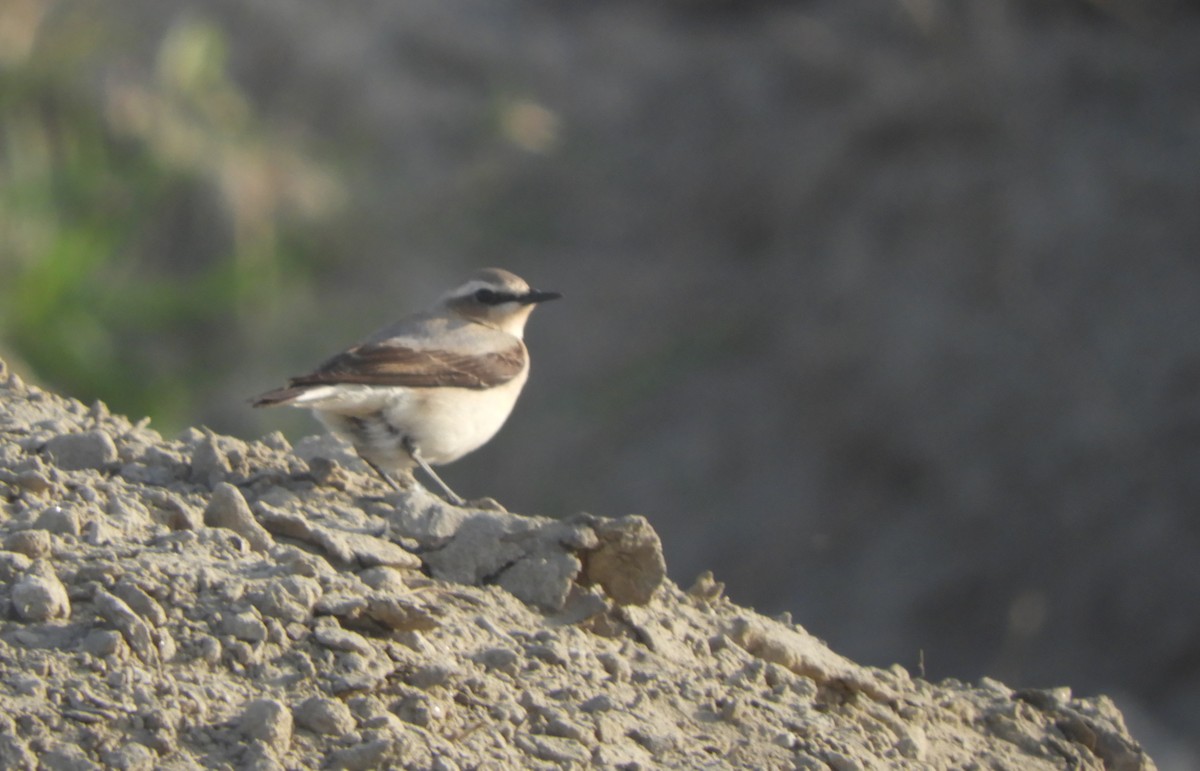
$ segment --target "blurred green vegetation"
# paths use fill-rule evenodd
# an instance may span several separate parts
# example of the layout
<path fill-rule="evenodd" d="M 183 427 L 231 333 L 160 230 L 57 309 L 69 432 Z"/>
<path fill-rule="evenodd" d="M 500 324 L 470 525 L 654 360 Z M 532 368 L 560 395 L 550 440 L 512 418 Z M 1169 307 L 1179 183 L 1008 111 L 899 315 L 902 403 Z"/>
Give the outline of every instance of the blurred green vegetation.
<path fill-rule="evenodd" d="M 0 7 L 0 354 L 38 381 L 82 399 L 104 398 L 115 410 L 150 415 L 167 430 L 187 424 L 197 394 L 235 360 L 240 330 L 258 327 L 310 281 L 314 233 L 341 205 L 344 196 L 336 176 L 312 158 L 300 141 L 263 124 L 227 72 L 225 39 L 220 30 L 197 17 L 174 24 L 153 52 L 123 51 L 124 35 L 107 22 L 100 5 L 42 0 L 6 0 Z"/>

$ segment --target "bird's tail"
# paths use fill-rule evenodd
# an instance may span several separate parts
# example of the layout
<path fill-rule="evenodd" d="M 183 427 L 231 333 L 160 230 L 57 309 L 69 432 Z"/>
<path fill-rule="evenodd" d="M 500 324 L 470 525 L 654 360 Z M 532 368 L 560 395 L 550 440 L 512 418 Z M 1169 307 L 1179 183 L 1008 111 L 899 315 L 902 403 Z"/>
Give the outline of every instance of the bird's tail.
<path fill-rule="evenodd" d="M 272 390 L 262 394 L 252 399 L 250 404 L 254 407 L 265 407 L 286 404 L 292 401 L 307 389 L 299 387 L 285 387 Z"/>

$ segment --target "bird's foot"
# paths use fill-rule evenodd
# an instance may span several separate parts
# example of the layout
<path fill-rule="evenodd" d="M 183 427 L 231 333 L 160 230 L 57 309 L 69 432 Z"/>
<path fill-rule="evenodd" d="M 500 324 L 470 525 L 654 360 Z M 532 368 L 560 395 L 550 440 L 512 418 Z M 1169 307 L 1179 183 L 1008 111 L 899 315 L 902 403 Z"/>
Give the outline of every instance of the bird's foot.
<path fill-rule="evenodd" d="M 449 504 L 459 507 L 464 507 L 468 505 L 467 501 L 456 493 L 435 473 L 430 465 L 426 462 L 410 437 L 404 437 L 403 445 L 413 459 L 429 478 L 433 480 L 440 489 Z"/>

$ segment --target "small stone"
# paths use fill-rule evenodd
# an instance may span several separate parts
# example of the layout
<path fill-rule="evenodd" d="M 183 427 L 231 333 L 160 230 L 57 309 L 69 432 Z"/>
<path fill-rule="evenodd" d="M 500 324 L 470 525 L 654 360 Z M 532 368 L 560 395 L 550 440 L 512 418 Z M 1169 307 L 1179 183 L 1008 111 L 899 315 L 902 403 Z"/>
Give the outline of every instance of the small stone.
<path fill-rule="evenodd" d="M 121 648 L 123 641 L 121 633 L 115 630 L 99 629 L 92 629 L 83 640 L 83 649 L 96 657 L 103 658 L 116 654 Z"/>
<path fill-rule="evenodd" d="M 176 655 L 178 648 L 174 638 L 167 629 L 163 628 L 155 630 L 155 635 L 159 657 L 161 661 L 170 661 Z"/>
<path fill-rule="evenodd" d="M 331 615 L 339 617 L 356 617 L 364 611 L 368 604 L 367 599 L 360 594 L 335 592 L 330 592 L 323 595 L 314 608 L 316 612 L 325 615 Z"/>
<path fill-rule="evenodd" d="M 336 736 L 344 735 L 355 727 L 355 720 L 348 706 L 342 701 L 325 697 L 313 696 L 301 703 L 294 711 L 295 721 L 299 726 L 317 734 Z"/>
<path fill-rule="evenodd" d="M 35 495 L 41 495 L 52 489 L 53 485 L 51 481 L 45 474 L 40 471 L 31 469 L 20 472 L 16 478 L 16 484 L 25 492 Z"/>
<path fill-rule="evenodd" d="M 212 664 L 219 662 L 222 654 L 222 646 L 219 640 L 215 637 L 211 635 L 201 633 L 194 637 L 192 643 L 195 658 L 206 662 Z"/>
<path fill-rule="evenodd" d="M 371 723 L 371 728 L 381 727 L 373 722 L 382 715 L 392 714 L 389 705 L 377 696 L 360 694 L 347 697 L 345 702 L 360 723 L 360 727 L 367 728 L 367 723 Z"/>
<path fill-rule="evenodd" d="M 1040 689 L 1024 689 L 1008 692 L 1015 698 L 1028 703 L 1044 711 L 1051 711 L 1062 708 L 1072 699 L 1072 693 L 1070 687 L 1063 687 Z M 1001 688 L 1006 687 L 998 683 Z M 991 678 L 984 678 L 985 681 Z"/>
<path fill-rule="evenodd" d="M 795 735 L 788 732 L 778 732 L 771 740 L 772 744 L 790 750 L 797 748 L 799 740 Z"/>
<path fill-rule="evenodd" d="M 417 569 L 421 567 L 421 559 L 397 544 L 380 538 L 360 533 L 334 531 L 330 529 L 320 528 L 317 532 L 319 541 L 327 552 L 346 562 L 355 561 L 366 567 L 379 566 L 390 566 L 400 568 Z"/>
<path fill-rule="evenodd" d="M 196 443 L 191 459 L 191 476 L 193 480 L 212 486 L 226 478 L 232 471 L 229 461 L 218 445 L 215 436 L 209 433 Z"/>
<path fill-rule="evenodd" d="M 624 657 L 611 652 L 606 652 L 597 655 L 597 659 L 602 666 L 614 682 L 626 682 L 630 680 L 632 675 L 632 668 L 628 660 Z"/>
<path fill-rule="evenodd" d="M 251 611 L 224 614 L 221 620 L 221 628 L 223 632 L 243 641 L 254 643 L 261 642 L 267 639 L 268 631 L 262 620 Z"/>
<path fill-rule="evenodd" d="M 127 529 L 141 525 L 147 522 L 150 517 L 149 511 L 137 498 L 127 495 L 113 495 L 109 497 L 106 509 L 107 519 L 122 529 Z"/>
<path fill-rule="evenodd" d="M 84 523 L 81 531 L 81 535 L 85 543 L 91 546 L 100 546 L 110 544 L 116 535 L 116 531 L 104 522 L 97 519 L 93 519 Z"/>
<path fill-rule="evenodd" d="M 601 694 L 584 701 L 580 706 L 580 710 L 586 713 L 592 713 L 609 711 L 617 708 L 617 704 L 611 697 L 606 694 Z"/>
<path fill-rule="evenodd" d="M 300 576 L 290 575 L 269 583 L 265 588 L 250 595 L 249 599 L 263 615 L 291 622 L 302 622 L 311 617 L 313 608 L 322 595 L 320 584 L 316 580 Z"/>
<path fill-rule="evenodd" d="M 644 771 L 657 765 L 652 760 L 650 755 L 639 746 L 628 742 L 622 742 L 618 745 L 600 744 L 594 751 L 591 759 L 592 767 L 621 769 L 621 771 Z"/>
<path fill-rule="evenodd" d="M 11 592 L 11 598 L 14 610 L 20 619 L 27 621 L 38 622 L 68 618 L 71 612 L 70 601 L 65 587 L 49 563 L 40 560 L 33 563 L 28 572 L 13 585 Z"/>
<path fill-rule="evenodd" d="M 178 498 L 169 494 L 165 495 L 155 503 L 155 517 L 173 531 L 193 531 L 201 529 L 204 524 L 203 512 L 197 507 L 189 505 Z"/>
<path fill-rule="evenodd" d="M 438 622 L 428 610 L 414 601 L 405 598 L 388 595 L 372 595 L 369 599 L 363 614 L 394 631 L 419 631 L 437 628 Z"/>
<path fill-rule="evenodd" d="M 628 737 L 656 756 L 660 756 L 672 750 L 674 746 L 673 738 L 642 728 L 636 728 L 628 733 Z"/>
<path fill-rule="evenodd" d="M 425 690 L 437 686 L 444 686 L 453 679 L 461 675 L 461 668 L 452 661 L 447 659 L 423 664 L 415 668 L 406 679 L 407 684 Z"/>
<path fill-rule="evenodd" d="M 269 642 L 279 645 L 286 645 L 289 641 L 289 636 L 283 622 L 276 618 L 272 617 L 266 617 L 263 622 L 267 628 L 268 634 L 267 638 Z"/>
<path fill-rule="evenodd" d="M 896 743 L 896 749 L 903 757 L 920 762 L 926 759 L 928 751 L 928 740 L 925 732 L 919 725 L 906 726 L 906 734 Z"/>
<path fill-rule="evenodd" d="M 396 715 L 390 712 L 385 711 L 380 713 L 371 715 L 368 718 L 365 713 L 359 716 L 361 729 L 365 731 L 379 731 L 396 733 L 404 731 L 405 723 Z"/>
<path fill-rule="evenodd" d="M 352 692 L 366 692 L 377 686 L 384 678 L 392 674 L 394 667 L 387 657 L 373 651 L 367 654 L 352 652 L 339 654 L 330 673 L 333 677 L 330 687 L 335 694 L 344 694 Z"/>
<path fill-rule="evenodd" d="M 122 579 L 113 589 L 114 594 L 125 601 L 127 605 L 149 623 L 155 626 L 161 626 L 167 622 L 167 615 L 160 603 L 139 587 L 126 579 Z"/>
<path fill-rule="evenodd" d="M 535 658 L 549 664 L 559 666 L 566 666 L 568 662 L 567 654 L 562 645 L 554 642 L 548 642 L 539 644 L 532 644 L 526 647 L 526 652 L 530 657 Z"/>
<path fill-rule="evenodd" d="M 350 651 L 368 655 L 372 651 L 370 642 L 360 634 L 340 628 L 335 622 L 318 625 L 313 634 L 314 639 L 320 644 L 333 650 Z"/>
<path fill-rule="evenodd" d="M 79 536 L 81 532 L 81 524 L 79 515 L 75 510 L 55 505 L 48 507 L 41 512 L 35 522 L 34 528 L 54 533 Z"/>
<path fill-rule="evenodd" d="M 319 486 L 328 487 L 339 490 L 345 490 L 348 483 L 348 477 L 344 470 L 333 460 L 320 456 L 316 456 L 308 460 L 309 472 L 313 479 Z"/>
<path fill-rule="evenodd" d="M 28 556 L 14 552 L 5 551 L 0 553 L 0 581 L 5 582 L 11 582 L 21 575 L 29 570 L 34 562 Z"/>
<path fill-rule="evenodd" d="M 53 543 L 51 533 L 45 530 L 35 529 L 11 533 L 5 538 L 4 545 L 6 550 L 23 554 L 33 559 L 41 559 L 49 556 L 51 552 Z"/>
<path fill-rule="evenodd" d="M 580 572 L 581 564 L 577 556 L 557 549 L 533 554 L 519 560 L 499 575 L 497 583 L 506 590 L 524 602 L 548 611 L 558 611 L 564 606 L 575 578 Z"/>
<path fill-rule="evenodd" d="M 401 593 L 409 590 L 403 572 L 395 567 L 381 565 L 366 569 L 359 573 L 359 577 L 366 586 L 381 592 Z"/>
<path fill-rule="evenodd" d="M 582 743 L 588 743 L 589 736 L 580 726 L 563 718 L 555 718 L 546 724 L 544 731 L 546 735 L 569 739 Z"/>
<path fill-rule="evenodd" d="M 38 755 L 39 769 L 46 771 L 101 771 L 101 767 L 89 759 L 81 748 L 64 742 L 54 742 L 49 746 L 43 749 Z"/>
<path fill-rule="evenodd" d="M 110 435 L 100 431 L 90 431 L 85 433 L 65 434 L 54 437 L 47 442 L 44 448 L 47 454 L 55 465 L 65 470 L 103 469 L 118 461 L 117 449 Z"/>
<path fill-rule="evenodd" d="M 290 557 L 285 560 L 288 568 L 294 575 L 312 578 L 318 577 L 323 573 L 322 565 L 328 566 L 327 562 L 311 554 L 301 552 L 293 557 Z"/>
<path fill-rule="evenodd" d="M 229 483 L 221 482 L 216 485 L 209 503 L 204 512 L 204 522 L 211 527 L 222 527 L 232 530 L 245 538 L 252 548 L 258 551 L 266 551 L 274 545 L 274 540 L 270 534 L 254 517 L 240 490 Z"/>
<path fill-rule="evenodd" d="M 281 452 L 290 452 L 293 447 L 281 431 L 274 431 L 263 436 L 259 441 L 267 448 Z"/>
<path fill-rule="evenodd" d="M 181 431 L 178 438 L 184 444 L 193 446 L 203 440 L 206 435 L 205 431 L 197 427 L 187 427 Z"/>
<path fill-rule="evenodd" d="M 489 670 L 504 672 L 514 676 L 518 670 L 518 664 L 520 660 L 520 655 L 512 649 L 500 647 L 495 647 L 480 651 L 473 655 L 472 659 Z"/>
<path fill-rule="evenodd" d="M 124 637 L 126 641 L 138 656 L 145 662 L 153 662 L 158 660 L 158 649 L 154 642 L 154 636 L 150 627 L 143 618 L 133 611 L 125 601 L 101 588 L 96 593 L 93 600 L 97 613 L 116 628 Z"/>
<path fill-rule="evenodd" d="M 293 715 L 289 708 L 280 702 L 272 699 L 262 699 L 251 702 L 243 712 L 240 722 L 241 732 L 250 738 L 261 741 L 277 755 L 282 755 L 287 752 L 291 741 L 293 726 Z"/>
<path fill-rule="evenodd" d="M 725 584 L 716 580 L 711 570 L 707 570 L 699 574 L 692 586 L 688 590 L 689 595 L 708 604 L 713 604 L 721 598 L 725 590 Z"/>
<path fill-rule="evenodd" d="M 864 766 L 858 759 L 834 750 L 825 750 L 822 754 L 822 758 L 829 767 L 835 771 L 864 771 Z"/>
<path fill-rule="evenodd" d="M 256 740 L 248 743 L 242 751 L 237 767 L 241 771 L 287 771 L 283 765 L 276 756 L 275 752 L 264 742 Z"/>
<path fill-rule="evenodd" d="M 736 698 L 726 698 L 719 701 L 716 712 L 721 720 L 732 725 L 737 725 L 741 724 L 745 713 L 742 700 Z"/>
<path fill-rule="evenodd" d="M 312 523 L 304 516 L 277 508 L 260 499 L 255 507 L 262 525 L 269 533 L 299 540 L 320 547 L 329 556 L 341 563 L 357 563 L 367 567 L 380 566 L 415 569 L 422 566 L 421 558 L 396 544 L 367 534 L 348 532 L 319 526 Z"/>
<path fill-rule="evenodd" d="M 394 709 L 398 717 L 405 722 L 427 728 L 445 716 L 443 708 L 425 693 L 417 692 L 402 699 Z"/>
<path fill-rule="evenodd" d="M 632 515 L 614 520 L 596 520 L 592 525 L 600 542 L 599 548 L 588 553 L 582 582 L 599 584 L 614 601 L 623 605 L 644 605 L 650 601 L 666 577 L 666 565 L 659 536 L 644 517 Z"/>
<path fill-rule="evenodd" d="M 30 674 L 20 673 L 13 676 L 8 683 L 18 694 L 26 696 L 36 696 L 39 700 L 45 698 L 46 686 L 40 677 Z"/>
<path fill-rule="evenodd" d="M 104 761 L 108 767 L 120 771 L 151 771 L 157 765 L 157 756 L 153 751 L 143 744 L 131 742 L 106 755 Z"/>
<path fill-rule="evenodd" d="M 514 739 L 514 744 L 528 754 L 541 760 L 568 766 L 585 766 L 591 758 L 590 750 L 574 740 L 551 736 L 518 734 Z"/>

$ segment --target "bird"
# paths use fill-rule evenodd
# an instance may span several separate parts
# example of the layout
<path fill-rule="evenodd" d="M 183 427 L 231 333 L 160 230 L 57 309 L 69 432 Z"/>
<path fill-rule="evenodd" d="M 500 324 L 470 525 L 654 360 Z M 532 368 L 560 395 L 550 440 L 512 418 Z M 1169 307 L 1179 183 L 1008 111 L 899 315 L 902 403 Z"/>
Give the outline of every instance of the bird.
<path fill-rule="evenodd" d="M 394 489 L 404 489 L 394 475 L 410 475 L 419 466 L 455 506 L 467 504 L 434 471 L 432 466 L 451 463 L 487 443 L 506 422 L 527 380 L 531 361 L 523 337 L 525 325 L 536 305 L 562 297 L 558 292 L 534 290 L 525 280 L 502 268 L 488 268 L 477 271 L 464 283 L 444 294 L 434 306 L 379 329 L 361 342 L 326 360 L 310 373 L 290 378 L 286 386 L 265 392 L 251 400 L 253 407 L 286 406 L 309 409 L 329 431 L 348 440 L 362 459 Z"/>

